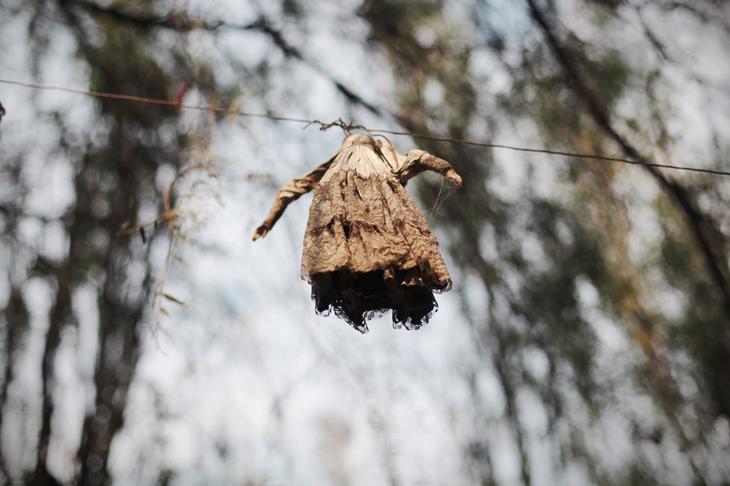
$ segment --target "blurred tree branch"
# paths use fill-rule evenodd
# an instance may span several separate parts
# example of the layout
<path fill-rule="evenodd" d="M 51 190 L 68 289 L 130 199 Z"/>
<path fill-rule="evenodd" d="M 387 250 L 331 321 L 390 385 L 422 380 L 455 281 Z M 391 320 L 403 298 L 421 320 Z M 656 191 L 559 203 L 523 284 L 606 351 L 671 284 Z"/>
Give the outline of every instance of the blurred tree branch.
<path fill-rule="evenodd" d="M 704 3 L 709 3 L 711 8 L 718 9 L 727 8 L 727 2 L 721 1 L 712 1 L 706 2 L 694 0 L 690 1 L 664 0 L 645 0 L 636 6 L 640 7 L 647 6 L 654 6 L 666 12 L 684 11 L 690 14 L 705 24 L 717 24 L 728 33 L 730 33 L 730 23 L 722 21 L 723 15 L 713 15 L 699 6 Z"/>
<path fill-rule="evenodd" d="M 306 65 L 331 82 L 339 93 L 351 103 L 361 106 L 375 115 L 382 116 L 386 111 L 370 102 L 340 81 L 316 62 L 305 57 L 299 49 L 288 42 L 282 31 L 275 28 L 270 20 L 262 15 L 254 21 L 246 24 L 239 24 L 222 21 L 208 21 L 192 18 L 183 13 L 158 16 L 134 13 L 111 6 L 103 6 L 88 0 L 57 0 L 63 5 L 73 5 L 81 8 L 91 14 L 103 15 L 114 20 L 144 29 L 155 28 L 162 28 L 182 32 L 188 32 L 196 30 L 203 30 L 213 32 L 223 30 L 254 31 L 266 35 L 285 57 L 294 59 Z"/>
<path fill-rule="evenodd" d="M 697 207 L 688 191 L 678 182 L 655 167 L 643 166 L 645 170 L 657 181 L 662 189 L 667 193 L 684 216 L 685 221 L 694 236 L 703 257 L 709 273 L 717 288 L 721 292 L 726 307 L 730 313 L 730 287 L 726 259 L 719 247 L 718 236 L 721 234 L 712 221 Z M 552 53 L 562 68 L 570 87 L 584 103 L 596 125 L 623 150 L 625 155 L 646 164 L 650 161 L 640 151 L 618 132 L 612 123 L 609 113 L 589 86 L 577 64 L 568 51 L 560 42 L 554 28 L 547 16 L 538 6 L 535 0 L 526 0 L 532 17 L 540 28 Z"/>

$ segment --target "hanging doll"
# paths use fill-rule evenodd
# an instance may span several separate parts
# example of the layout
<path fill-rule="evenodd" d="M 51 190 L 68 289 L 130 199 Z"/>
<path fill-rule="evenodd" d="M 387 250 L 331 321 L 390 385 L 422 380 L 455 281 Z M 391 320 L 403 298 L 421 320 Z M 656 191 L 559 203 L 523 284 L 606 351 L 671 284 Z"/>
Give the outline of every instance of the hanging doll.
<path fill-rule="evenodd" d="M 332 310 L 361 332 L 368 332 L 366 321 L 376 314 L 391 310 L 394 327 L 419 328 L 437 308 L 433 293 L 450 289 L 451 280 L 435 239 L 424 218 L 403 187 L 407 180 L 426 170 L 436 171 L 460 187 L 461 179 L 449 163 L 422 150 L 411 150 L 405 156 L 397 152 L 389 142 L 359 133 L 345 137 L 340 150 L 328 161 L 302 177 L 291 180 L 278 191 L 272 208 L 264 222 L 254 231 L 253 240 L 265 236 L 284 212 L 287 205 L 309 191 L 314 190 L 304 241 L 301 275 L 310 282 L 317 313 L 327 313 Z"/>

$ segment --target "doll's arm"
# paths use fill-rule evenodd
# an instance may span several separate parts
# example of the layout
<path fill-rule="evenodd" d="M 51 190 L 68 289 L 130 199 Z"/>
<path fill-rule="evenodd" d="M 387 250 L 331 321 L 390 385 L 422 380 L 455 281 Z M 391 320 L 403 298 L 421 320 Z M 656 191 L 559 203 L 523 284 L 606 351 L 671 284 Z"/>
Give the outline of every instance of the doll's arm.
<path fill-rule="evenodd" d="M 397 175 L 402 183 L 427 170 L 431 170 L 440 174 L 454 183 L 457 187 L 461 187 L 462 183 L 462 179 L 451 166 L 448 162 L 431 154 L 422 150 L 415 149 L 408 152 L 405 162 L 398 171 Z"/>
<path fill-rule="evenodd" d="M 301 177 L 293 179 L 288 182 L 277 191 L 274 203 L 269 213 L 264 221 L 254 232 L 253 237 L 254 241 L 266 235 L 272 228 L 290 203 L 312 190 L 328 169 L 334 159 L 330 159 L 329 161 L 319 166 L 305 175 Z"/>

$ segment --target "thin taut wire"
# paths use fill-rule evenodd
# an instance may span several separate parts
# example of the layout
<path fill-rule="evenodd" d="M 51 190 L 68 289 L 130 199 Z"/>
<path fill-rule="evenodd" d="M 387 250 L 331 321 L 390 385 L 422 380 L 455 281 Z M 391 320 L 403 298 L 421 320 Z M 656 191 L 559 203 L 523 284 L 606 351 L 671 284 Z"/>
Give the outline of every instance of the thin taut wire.
<path fill-rule="evenodd" d="M 220 108 L 208 105 L 196 105 L 184 104 L 179 101 L 144 97 L 132 95 L 84 90 L 59 86 L 35 84 L 11 80 L 0 79 L 0 84 L 4 84 L 39 90 L 58 91 L 98 98 L 110 99 L 154 105 L 168 106 L 173 108 L 203 111 L 246 117 L 264 118 L 276 121 L 292 122 L 308 125 L 318 125 L 322 131 L 337 126 L 345 130 L 362 129 L 372 133 L 388 134 L 398 136 L 407 136 L 412 138 L 495 149 L 503 149 L 522 152 L 564 156 L 585 159 L 589 159 L 668 169 L 703 173 L 724 176 L 730 176 L 730 172 L 713 169 L 701 168 L 667 164 L 643 162 L 631 159 L 619 157 L 536 148 L 522 147 L 439 136 L 403 131 L 383 129 L 373 129 L 339 120 L 330 123 L 269 113 L 255 113 L 232 109 Z"/>

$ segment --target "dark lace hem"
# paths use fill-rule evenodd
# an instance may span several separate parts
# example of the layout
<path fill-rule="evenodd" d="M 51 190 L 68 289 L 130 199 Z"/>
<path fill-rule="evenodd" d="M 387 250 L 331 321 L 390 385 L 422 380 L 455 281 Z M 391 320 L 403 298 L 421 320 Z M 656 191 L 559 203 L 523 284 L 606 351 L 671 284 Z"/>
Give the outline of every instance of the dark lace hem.
<path fill-rule="evenodd" d="M 310 277 L 309 281 L 312 287 L 312 294 L 317 314 L 328 315 L 332 312 L 362 333 L 368 332 L 367 321 L 391 311 L 394 328 L 418 329 L 429 320 L 438 307 L 433 292 L 443 290 L 413 285 L 403 285 L 401 271 L 395 270 L 379 270 L 363 273 L 353 273 L 342 271 L 317 274 Z"/>

